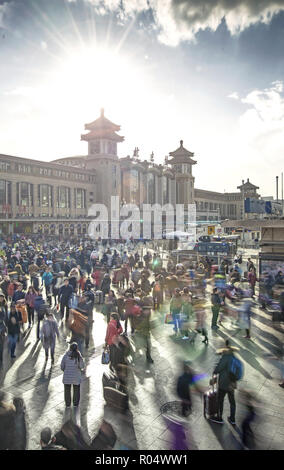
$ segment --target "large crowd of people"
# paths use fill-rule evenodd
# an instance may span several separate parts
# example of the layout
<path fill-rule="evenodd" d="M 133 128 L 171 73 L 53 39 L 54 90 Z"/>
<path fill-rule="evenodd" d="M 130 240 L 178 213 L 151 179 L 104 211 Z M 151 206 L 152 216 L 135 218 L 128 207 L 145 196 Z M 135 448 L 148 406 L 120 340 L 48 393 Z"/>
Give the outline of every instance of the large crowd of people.
<path fill-rule="evenodd" d="M 130 240 L 122 242 L 79 240 L 61 240 L 53 238 L 17 236 L 0 240 L 0 369 L 3 364 L 3 352 L 6 342 L 11 360 L 17 360 L 17 345 L 28 330 L 35 328 L 37 341 L 41 341 L 47 362 L 51 357 L 51 366 L 55 361 L 56 341 L 63 326 L 70 332 L 68 349 L 62 358 L 60 366 L 63 373 L 64 395 L 66 407 L 71 407 L 71 391 L 73 396 L 73 406 L 78 408 L 80 401 L 80 387 L 94 322 L 94 309 L 106 317 L 106 326 L 103 360 L 109 365 L 111 376 L 106 379 L 104 399 L 119 409 L 127 409 L 127 367 L 135 367 L 135 355 L 132 350 L 131 341 L 137 341 L 144 351 L 147 367 L 154 363 L 151 352 L 151 315 L 155 312 L 161 323 L 171 324 L 177 338 L 194 343 L 199 337 L 206 347 L 209 343 L 207 309 L 209 301 L 212 310 L 211 327 L 213 331 L 221 327 L 226 316 L 236 327 L 245 331 L 245 338 L 249 340 L 251 336 L 251 317 L 257 279 L 255 267 L 252 261 L 248 259 L 246 280 L 240 267 L 243 260 L 238 256 L 231 264 L 224 258 L 218 267 L 209 257 L 196 261 L 178 263 L 169 255 L 164 261 L 158 249 L 149 249 L 147 244 Z M 86 444 L 81 436 L 79 427 L 69 421 L 55 437 L 47 427 L 42 431 L 40 440 L 42 449 L 112 448 L 116 439 L 108 423 L 103 422 L 99 433 L 90 444 Z M 235 424 L 234 382 L 240 379 L 228 374 L 235 350 L 227 342 L 218 365 L 212 368 L 212 373 L 218 375 L 218 398 L 215 413 L 209 417 L 215 422 L 223 424 L 222 416 L 224 398 L 227 393 L 231 407 L 229 422 Z M 193 381 L 189 366 L 185 365 L 182 383 L 186 383 L 186 391 L 178 384 L 177 392 L 183 402 L 183 414 L 187 415 L 191 402 L 188 388 Z M 271 294 L 271 283 L 265 279 L 266 292 Z M 15 405 L 11 405 L 6 414 L 16 413 Z M 9 443 L 0 448 L 13 448 L 13 444 Z M 112 382 L 116 380 L 116 386 L 110 391 Z M 72 433 L 73 439 L 65 438 Z M 280 271 L 278 283 L 282 275 Z"/>

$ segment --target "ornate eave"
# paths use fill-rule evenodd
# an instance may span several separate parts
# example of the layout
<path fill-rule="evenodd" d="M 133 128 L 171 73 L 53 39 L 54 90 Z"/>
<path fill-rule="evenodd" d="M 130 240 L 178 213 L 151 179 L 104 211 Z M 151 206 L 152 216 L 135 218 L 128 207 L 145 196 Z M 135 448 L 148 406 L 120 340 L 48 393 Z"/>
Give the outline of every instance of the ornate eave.
<path fill-rule="evenodd" d="M 189 151 L 183 147 L 183 140 L 181 140 L 180 143 L 180 147 L 174 151 L 169 153 L 170 156 L 175 157 L 184 156 L 193 157 L 194 155 L 195 154 Z"/>
<path fill-rule="evenodd" d="M 99 139 L 106 139 L 111 140 L 117 142 L 122 142 L 124 141 L 124 137 L 119 135 L 112 131 L 108 131 L 101 129 L 97 129 L 92 131 L 87 134 L 82 134 L 81 136 L 81 140 L 88 141 Z"/>
<path fill-rule="evenodd" d="M 194 160 L 188 157 L 184 156 L 185 157 L 176 157 L 168 160 L 168 163 L 172 165 L 173 164 L 180 164 L 185 163 L 193 165 L 197 164 L 197 161 Z"/>
<path fill-rule="evenodd" d="M 90 131 L 100 129 L 110 130 L 115 131 L 119 131 L 121 127 L 122 126 L 117 125 L 109 120 L 104 116 L 104 110 L 102 107 L 100 117 L 94 121 L 85 125 L 85 129 Z"/>
<path fill-rule="evenodd" d="M 242 189 L 246 190 L 255 189 L 259 189 L 259 187 L 252 184 L 249 180 L 249 179 L 246 180 L 248 181 L 239 186 L 236 188 L 242 190 Z"/>
<path fill-rule="evenodd" d="M 183 140 L 181 140 L 180 143 L 180 147 L 174 151 L 169 153 L 169 154 L 172 158 L 168 160 L 168 163 L 171 164 L 188 163 L 192 165 L 196 164 L 197 162 L 191 158 L 192 156 L 193 158 L 194 154 L 183 147 Z"/>

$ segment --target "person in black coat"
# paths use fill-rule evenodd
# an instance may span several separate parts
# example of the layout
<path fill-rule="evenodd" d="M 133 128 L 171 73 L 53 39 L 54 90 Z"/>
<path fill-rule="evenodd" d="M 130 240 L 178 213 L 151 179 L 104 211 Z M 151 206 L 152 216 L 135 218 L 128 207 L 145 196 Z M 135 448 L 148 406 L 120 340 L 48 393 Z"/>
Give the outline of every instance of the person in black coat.
<path fill-rule="evenodd" d="M 192 409 L 192 402 L 190 390 L 193 385 L 201 393 L 198 387 L 194 381 L 194 373 L 188 362 L 184 362 L 184 370 L 182 375 L 178 378 L 177 385 L 177 394 L 182 401 L 182 412 L 183 416 L 187 417 L 191 413 Z"/>
<path fill-rule="evenodd" d="M 60 311 L 61 315 L 61 319 L 65 318 L 64 317 L 65 309 L 66 307 L 66 320 L 68 320 L 69 314 L 69 302 L 73 292 L 73 289 L 69 282 L 68 278 L 64 280 L 64 285 L 60 288 L 59 293 Z"/>
<path fill-rule="evenodd" d="M 12 302 L 15 303 L 19 300 L 25 299 L 25 293 L 23 292 L 23 288 L 22 284 L 18 284 L 17 290 L 14 293 L 12 298 Z"/>
<path fill-rule="evenodd" d="M 8 331 L 4 320 L 4 316 L 0 314 L 0 369 L 2 368 L 3 360 L 3 351 L 5 339 L 7 332 Z"/>
<path fill-rule="evenodd" d="M 20 333 L 20 323 L 21 319 L 20 315 L 16 310 L 15 305 L 12 304 L 11 307 L 9 318 L 7 323 L 8 335 L 8 349 L 11 355 L 11 358 L 15 358 L 15 352 L 16 346 Z"/>
<path fill-rule="evenodd" d="M 103 293 L 104 299 L 105 297 L 105 295 L 109 292 L 111 284 L 111 279 L 109 275 L 110 274 L 105 274 L 101 285 L 101 290 Z"/>

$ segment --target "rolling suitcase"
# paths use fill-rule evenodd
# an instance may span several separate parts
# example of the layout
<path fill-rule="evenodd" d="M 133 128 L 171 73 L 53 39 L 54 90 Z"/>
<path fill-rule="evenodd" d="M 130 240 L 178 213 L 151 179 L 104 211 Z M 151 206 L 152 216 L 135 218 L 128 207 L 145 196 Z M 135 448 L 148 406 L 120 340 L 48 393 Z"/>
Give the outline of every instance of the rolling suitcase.
<path fill-rule="evenodd" d="M 117 389 L 113 387 L 104 387 L 103 392 L 104 398 L 107 404 L 111 407 L 123 412 L 127 410 L 128 408 L 128 397 L 126 393 L 124 393 Z"/>
<path fill-rule="evenodd" d="M 86 332 L 86 328 L 88 323 L 88 317 L 80 312 L 74 309 L 69 310 L 72 316 L 73 314 L 73 319 L 70 324 L 70 328 L 73 332 L 82 336 L 85 336 Z"/>
<path fill-rule="evenodd" d="M 205 418 L 209 418 L 217 415 L 218 411 L 218 406 L 217 393 L 216 386 L 213 384 L 211 388 L 206 392 L 205 392 L 203 397 L 204 409 L 204 416 Z"/>
<path fill-rule="evenodd" d="M 104 372 L 102 378 L 102 382 L 103 388 L 107 387 L 116 388 L 116 390 L 119 386 L 119 380 L 117 376 L 112 372 L 110 371 L 106 371 L 108 372 Z"/>

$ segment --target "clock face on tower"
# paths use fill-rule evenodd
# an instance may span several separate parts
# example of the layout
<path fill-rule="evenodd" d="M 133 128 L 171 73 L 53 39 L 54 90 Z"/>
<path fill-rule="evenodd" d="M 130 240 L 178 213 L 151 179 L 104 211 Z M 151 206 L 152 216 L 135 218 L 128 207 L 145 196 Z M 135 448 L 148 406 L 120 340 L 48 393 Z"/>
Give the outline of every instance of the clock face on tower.
<path fill-rule="evenodd" d="M 107 147 L 107 153 L 111 155 L 116 155 L 116 143 L 109 141 L 108 140 Z"/>
<path fill-rule="evenodd" d="M 99 154 L 100 152 L 100 141 L 94 141 L 96 142 L 91 142 L 90 145 L 90 154 Z"/>

